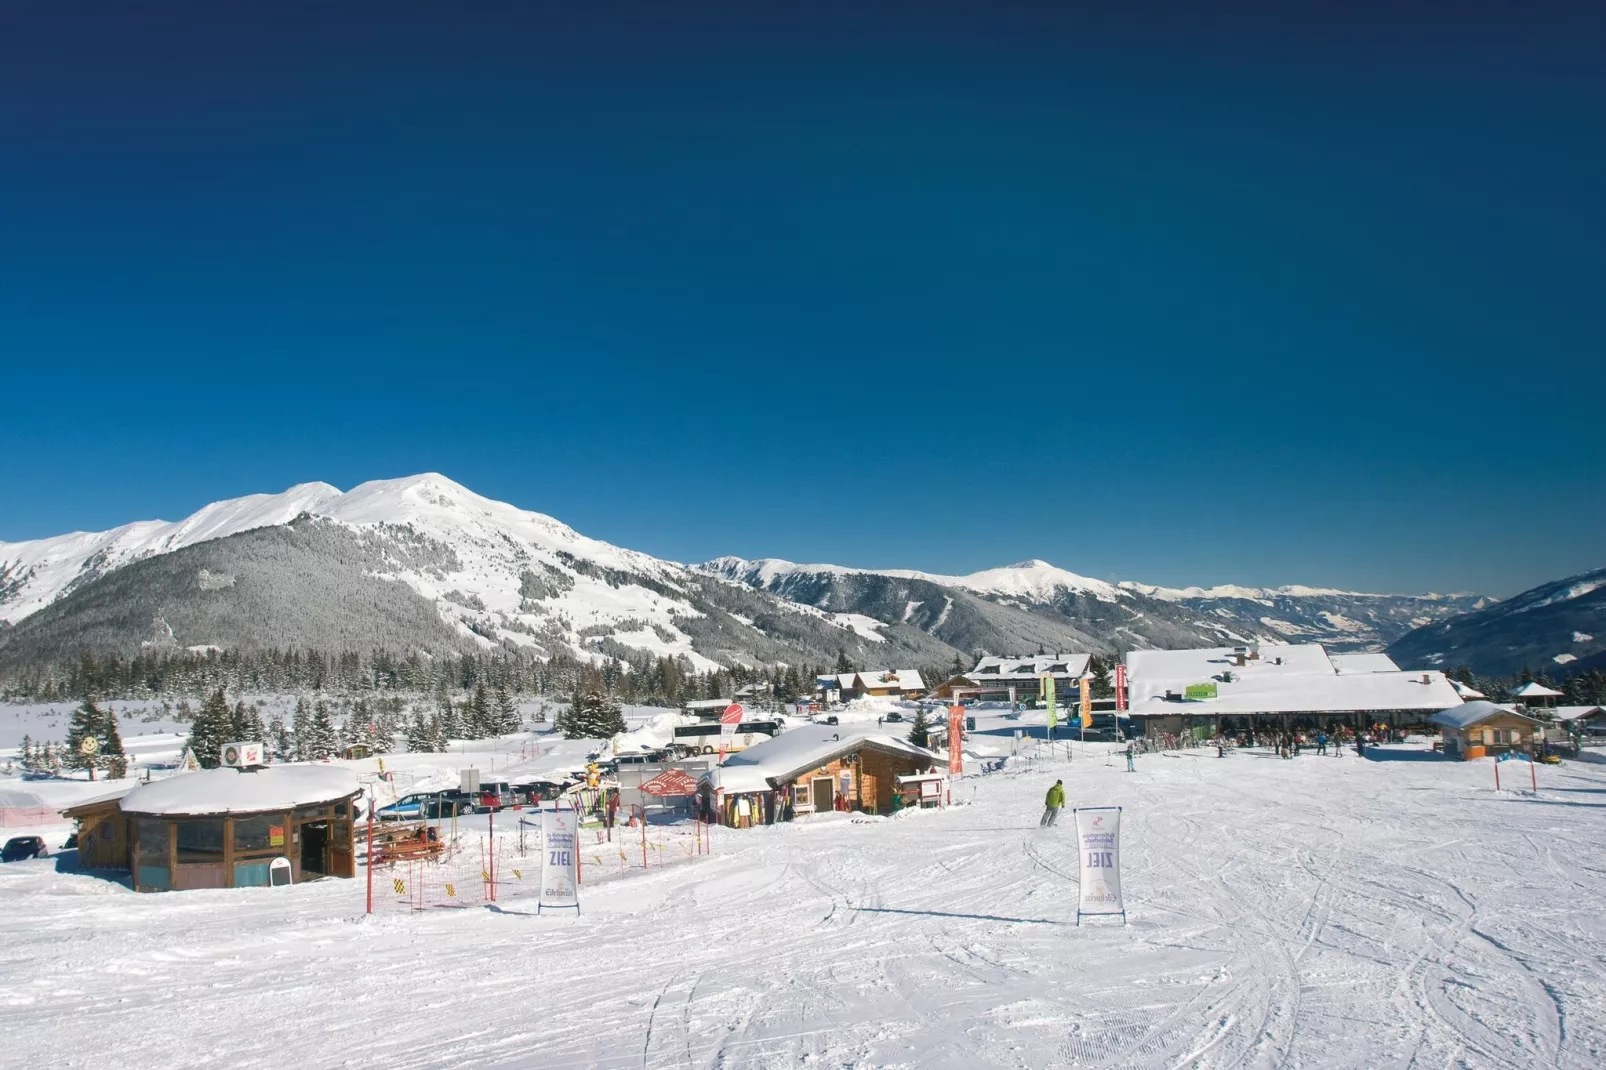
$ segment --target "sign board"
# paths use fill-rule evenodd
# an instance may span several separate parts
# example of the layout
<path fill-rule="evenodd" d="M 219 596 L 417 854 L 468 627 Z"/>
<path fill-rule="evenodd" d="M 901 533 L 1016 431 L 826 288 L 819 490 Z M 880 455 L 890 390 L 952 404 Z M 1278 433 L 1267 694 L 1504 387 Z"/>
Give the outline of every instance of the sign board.
<path fill-rule="evenodd" d="M 1218 697 L 1218 687 L 1215 682 L 1187 685 L 1184 694 L 1185 701 L 1199 701 L 1215 699 Z"/>
<path fill-rule="evenodd" d="M 81 742 L 79 746 L 79 750 L 82 755 L 91 756 L 97 753 L 99 748 L 99 744 L 97 739 L 93 737 L 85 737 Z"/>
<path fill-rule="evenodd" d="M 200 770 L 199 762 L 191 748 L 187 747 L 186 748 L 179 764 L 179 772 L 196 772 Z"/>
<path fill-rule="evenodd" d="M 224 744 L 221 749 L 221 764 L 226 767 L 239 768 L 259 767 L 266 764 L 266 749 L 261 742 L 236 742 Z"/>
<path fill-rule="evenodd" d="M 276 887 L 290 886 L 293 882 L 293 873 L 292 866 L 288 858 L 281 856 L 273 859 L 269 866 L 269 887 Z"/>
<path fill-rule="evenodd" d="M 656 796 L 683 796 L 692 795 L 697 792 L 698 784 L 697 780 L 684 771 L 677 769 L 668 769 L 639 785 L 639 790 L 644 793 Z"/>
<path fill-rule="evenodd" d="M 1075 808 L 1073 813 L 1079 850 L 1079 880 L 1078 925 L 1083 915 L 1120 915 L 1125 922 L 1125 913 L 1120 880 L 1120 807 Z"/>
<path fill-rule="evenodd" d="M 956 775 L 963 773 L 962 741 L 965 707 L 959 705 L 949 706 L 948 744 L 949 748 L 949 772 Z"/>
<path fill-rule="evenodd" d="M 722 711 L 720 720 L 721 724 L 721 735 L 728 738 L 734 735 L 745 713 L 744 707 L 738 703 L 732 703 Z"/>
<path fill-rule="evenodd" d="M 1124 662 L 1116 664 L 1115 673 L 1116 710 L 1123 713 L 1127 708 L 1127 671 Z"/>
<path fill-rule="evenodd" d="M 943 786 L 940 780 L 922 780 L 920 784 L 920 794 L 922 801 L 931 800 L 940 800 Z"/>
<path fill-rule="evenodd" d="M 577 816 L 573 810 L 557 809 L 543 812 L 542 832 L 543 837 L 540 890 L 537 905 L 537 913 L 548 907 L 579 910 L 578 891 L 578 839 Z"/>
<path fill-rule="evenodd" d="M 270 846 L 275 847 L 282 847 L 285 842 L 285 826 L 281 824 L 279 825 L 270 825 Z"/>
<path fill-rule="evenodd" d="M 480 771 L 476 768 L 460 769 L 460 791 L 467 793 L 476 793 L 480 791 Z"/>

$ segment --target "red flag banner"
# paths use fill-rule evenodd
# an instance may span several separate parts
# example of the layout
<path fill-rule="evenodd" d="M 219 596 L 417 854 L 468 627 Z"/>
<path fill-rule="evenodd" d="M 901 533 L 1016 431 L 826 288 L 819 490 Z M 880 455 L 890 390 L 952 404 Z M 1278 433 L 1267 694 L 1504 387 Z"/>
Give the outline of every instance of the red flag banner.
<path fill-rule="evenodd" d="M 949 706 L 949 728 L 948 732 L 950 773 L 957 775 L 962 773 L 962 744 L 965 707 L 960 705 Z"/>
<path fill-rule="evenodd" d="M 1116 707 L 1118 711 L 1125 711 L 1127 707 L 1127 671 L 1124 662 L 1116 664 L 1115 673 L 1115 679 Z"/>

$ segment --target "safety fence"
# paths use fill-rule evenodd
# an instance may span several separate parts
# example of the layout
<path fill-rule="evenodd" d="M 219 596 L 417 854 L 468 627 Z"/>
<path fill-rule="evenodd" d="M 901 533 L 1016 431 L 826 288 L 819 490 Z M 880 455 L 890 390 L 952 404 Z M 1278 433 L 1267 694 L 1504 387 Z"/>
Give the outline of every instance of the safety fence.
<path fill-rule="evenodd" d="M 479 907 L 536 894 L 541 877 L 542 843 L 539 811 L 506 812 L 506 823 L 497 820 L 491 832 L 459 827 L 411 825 L 384 831 L 391 843 L 376 842 L 371 858 L 363 855 L 365 898 L 371 893 L 371 913 L 406 913 L 437 909 Z M 714 850 L 715 829 L 699 822 L 681 821 L 670 824 L 641 823 L 626 813 L 614 827 L 583 826 L 580 830 L 579 874 L 581 889 L 661 866 L 688 863 Z M 358 829 L 359 842 L 366 843 L 365 829 Z M 413 839 L 421 828 L 427 833 L 424 840 Z M 435 841 L 426 839 L 429 829 L 437 830 Z"/>

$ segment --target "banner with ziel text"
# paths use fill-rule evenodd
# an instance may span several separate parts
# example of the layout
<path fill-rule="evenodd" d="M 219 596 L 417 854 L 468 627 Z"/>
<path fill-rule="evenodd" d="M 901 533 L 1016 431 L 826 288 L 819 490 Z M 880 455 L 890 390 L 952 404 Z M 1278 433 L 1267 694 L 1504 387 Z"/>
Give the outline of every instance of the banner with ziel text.
<path fill-rule="evenodd" d="M 538 912 L 544 908 L 570 908 L 578 910 L 578 869 L 577 816 L 573 810 L 542 810 L 543 834 L 540 895 L 538 901 Z"/>
<path fill-rule="evenodd" d="M 1120 849 L 1119 836 L 1121 809 L 1117 807 L 1076 808 L 1073 813 L 1080 852 L 1078 915 L 1125 914 L 1120 881 Z"/>

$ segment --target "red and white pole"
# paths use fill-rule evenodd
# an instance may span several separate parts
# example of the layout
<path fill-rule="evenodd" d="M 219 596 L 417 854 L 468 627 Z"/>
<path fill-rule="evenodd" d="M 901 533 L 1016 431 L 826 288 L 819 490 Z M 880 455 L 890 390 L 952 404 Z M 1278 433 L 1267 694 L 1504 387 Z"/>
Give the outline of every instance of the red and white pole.
<path fill-rule="evenodd" d="M 371 914 L 373 910 L 373 876 L 372 872 L 373 864 L 373 836 L 374 802 L 370 796 L 367 821 L 366 869 L 367 873 L 366 886 L 366 913 Z"/>

